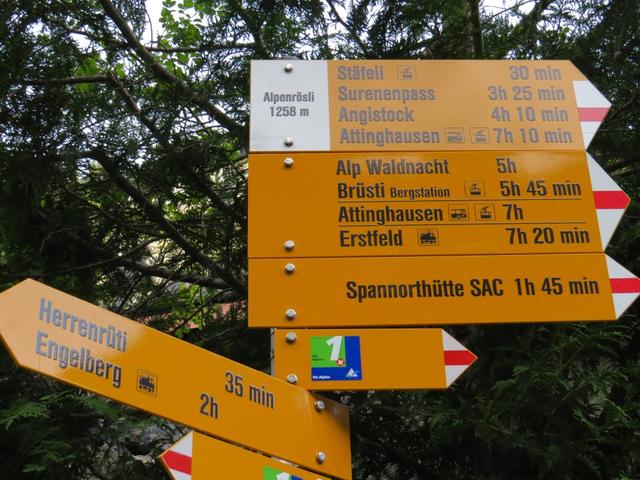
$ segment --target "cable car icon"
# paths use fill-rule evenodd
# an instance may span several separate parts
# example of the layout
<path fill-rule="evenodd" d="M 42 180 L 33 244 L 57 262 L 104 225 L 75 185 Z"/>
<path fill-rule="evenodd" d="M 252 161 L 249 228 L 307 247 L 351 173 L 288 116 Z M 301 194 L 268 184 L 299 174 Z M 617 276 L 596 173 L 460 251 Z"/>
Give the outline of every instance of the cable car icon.
<path fill-rule="evenodd" d="M 477 197 L 484 196 L 484 185 L 482 181 L 469 180 L 464 182 L 465 186 L 465 196 L 473 196 Z"/>
<path fill-rule="evenodd" d="M 480 128 L 476 129 L 471 129 L 472 143 L 488 143 L 488 129 L 484 128 Z"/>
<path fill-rule="evenodd" d="M 470 195 L 482 195 L 482 190 L 478 183 L 473 183 L 470 188 L 469 191 Z"/>
<path fill-rule="evenodd" d="M 399 66 L 398 69 L 398 78 L 401 80 L 414 80 L 416 76 L 416 70 L 414 66 L 409 65 L 405 65 L 403 66 Z"/>
<path fill-rule="evenodd" d="M 486 207 L 482 207 L 479 211 L 479 215 L 480 219 L 489 219 L 493 218 L 492 209 L 488 206 L 484 206 Z"/>
<path fill-rule="evenodd" d="M 477 220 L 484 221 L 491 221 L 495 220 L 495 212 L 494 205 L 488 204 L 482 205 L 475 205 L 475 216 Z"/>

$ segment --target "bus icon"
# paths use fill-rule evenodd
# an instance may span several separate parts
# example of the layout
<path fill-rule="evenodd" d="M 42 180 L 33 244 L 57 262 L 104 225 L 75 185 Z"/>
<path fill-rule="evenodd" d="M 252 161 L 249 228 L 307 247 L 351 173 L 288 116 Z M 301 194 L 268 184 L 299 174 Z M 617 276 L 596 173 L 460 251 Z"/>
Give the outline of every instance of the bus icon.
<path fill-rule="evenodd" d="M 464 129 L 460 128 L 445 128 L 445 135 L 446 143 L 465 143 Z"/>
<path fill-rule="evenodd" d="M 467 221 L 469 217 L 467 207 L 464 205 L 449 205 L 449 217 L 451 221 Z"/>
<path fill-rule="evenodd" d="M 465 181 L 465 196 L 472 196 L 479 197 L 484 196 L 484 186 L 482 181 L 472 181 Z"/>

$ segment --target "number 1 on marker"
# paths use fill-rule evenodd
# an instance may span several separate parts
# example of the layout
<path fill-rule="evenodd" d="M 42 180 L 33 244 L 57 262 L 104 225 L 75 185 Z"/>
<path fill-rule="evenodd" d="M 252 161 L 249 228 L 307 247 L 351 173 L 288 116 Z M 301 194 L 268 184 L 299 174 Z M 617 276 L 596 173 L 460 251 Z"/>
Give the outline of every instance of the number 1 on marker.
<path fill-rule="evenodd" d="M 330 356 L 330 361 L 336 361 L 339 359 L 342 343 L 344 336 L 335 336 L 326 341 L 327 345 L 331 345 L 332 349 Z"/>

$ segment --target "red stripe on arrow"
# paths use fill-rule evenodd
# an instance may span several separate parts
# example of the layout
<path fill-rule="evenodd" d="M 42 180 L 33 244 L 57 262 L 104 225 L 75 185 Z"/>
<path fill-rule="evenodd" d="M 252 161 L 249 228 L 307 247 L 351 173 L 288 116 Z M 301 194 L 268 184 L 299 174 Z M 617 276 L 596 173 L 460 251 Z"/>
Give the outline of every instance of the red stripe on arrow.
<path fill-rule="evenodd" d="M 444 351 L 445 366 L 456 365 L 470 365 L 477 357 L 471 352 L 467 350 L 452 350 L 448 351 Z"/>
<path fill-rule="evenodd" d="M 611 284 L 612 293 L 640 293 L 640 278 L 613 278 L 609 280 Z"/>
<path fill-rule="evenodd" d="M 579 120 L 585 122 L 602 122 L 604 119 L 609 109 L 606 107 L 586 107 L 582 108 L 578 108 Z"/>
<path fill-rule="evenodd" d="M 623 190 L 617 190 L 615 191 L 593 191 L 594 198 L 596 209 L 624 209 L 628 206 L 630 199 Z"/>
<path fill-rule="evenodd" d="M 162 457 L 168 468 L 179 472 L 191 475 L 192 465 L 192 458 L 186 455 L 174 451 L 168 450 Z"/>

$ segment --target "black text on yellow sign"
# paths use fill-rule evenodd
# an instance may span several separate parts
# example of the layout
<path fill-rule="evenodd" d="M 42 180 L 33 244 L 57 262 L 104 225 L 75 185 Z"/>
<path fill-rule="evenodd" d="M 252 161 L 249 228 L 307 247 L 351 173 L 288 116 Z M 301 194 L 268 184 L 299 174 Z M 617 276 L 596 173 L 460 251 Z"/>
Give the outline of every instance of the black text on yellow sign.
<path fill-rule="evenodd" d="M 585 152 L 419 152 L 327 154 L 255 154 L 250 156 L 249 205 L 249 258 L 378 256 L 600 252 L 603 248 L 587 157 Z"/>
<path fill-rule="evenodd" d="M 542 254 L 538 255 L 489 255 L 479 256 L 315 258 L 289 260 L 279 259 L 250 259 L 249 317 L 251 326 L 290 328 L 295 327 L 339 327 L 538 322 L 604 321 L 617 319 L 640 293 L 640 280 L 603 254 Z"/>
<path fill-rule="evenodd" d="M 417 151 L 546 150 L 581 150 L 586 149 L 611 105 L 570 61 L 438 60 L 338 60 L 326 61 L 256 60 L 251 63 L 251 152 L 301 151 Z"/>

